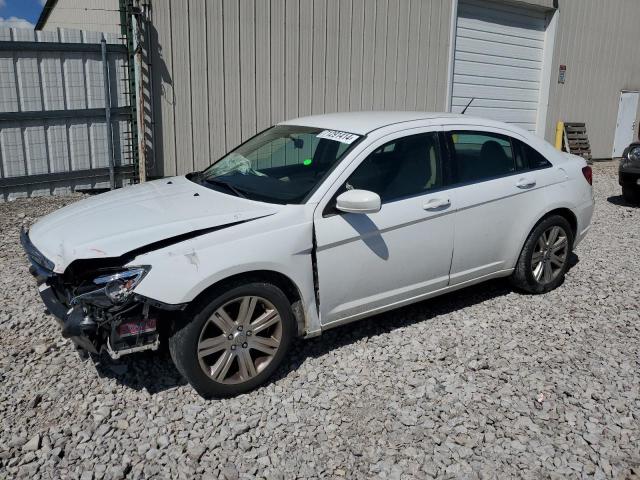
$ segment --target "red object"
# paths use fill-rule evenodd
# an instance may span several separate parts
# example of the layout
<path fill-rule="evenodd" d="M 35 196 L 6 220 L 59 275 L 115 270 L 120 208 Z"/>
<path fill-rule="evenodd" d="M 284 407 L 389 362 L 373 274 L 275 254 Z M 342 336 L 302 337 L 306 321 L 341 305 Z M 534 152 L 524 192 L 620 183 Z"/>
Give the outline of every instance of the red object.
<path fill-rule="evenodd" d="M 592 185 L 592 181 L 593 177 L 592 169 L 590 166 L 586 166 L 582 168 L 582 171 L 585 178 L 590 185 Z"/>
<path fill-rule="evenodd" d="M 156 318 L 149 318 L 145 320 L 143 319 L 138 321 L 134 321 L 123 323 L 118 326 L 118 335 L 121 337 L 125 337 L 150 332 L 156 330 Z"/>

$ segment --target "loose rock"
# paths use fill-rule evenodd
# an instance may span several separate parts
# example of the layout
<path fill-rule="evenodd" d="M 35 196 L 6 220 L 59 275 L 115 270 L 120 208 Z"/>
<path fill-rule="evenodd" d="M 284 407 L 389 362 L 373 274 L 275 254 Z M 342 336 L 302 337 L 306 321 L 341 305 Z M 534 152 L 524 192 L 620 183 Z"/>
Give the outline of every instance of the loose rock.
<path fill-rule="evenodd" d="M 77 200 L 80 196 L 33 198 L 0 204 L 0 470 L 6 478 L 228 478 L 437 478 L 639 478 L 640 386 L 640 209 L 623 204 L 617 182 L 617 164 L 594 164 L 595 213 L 590 233 L 578 248 L 566 281 L 555 291 L 539 296 L 517 294 L 502 279 L 472 287 L 330 331 L 319 338 L 295 341 L 291 353 L 271 381 L 253 392 L 225 400 L 204 401 L 182 380 L 166 352 L 134 354 L 118 362 L 82 360 L 51 317 L 45 314 L 18 239 L 21 225 Z"/>

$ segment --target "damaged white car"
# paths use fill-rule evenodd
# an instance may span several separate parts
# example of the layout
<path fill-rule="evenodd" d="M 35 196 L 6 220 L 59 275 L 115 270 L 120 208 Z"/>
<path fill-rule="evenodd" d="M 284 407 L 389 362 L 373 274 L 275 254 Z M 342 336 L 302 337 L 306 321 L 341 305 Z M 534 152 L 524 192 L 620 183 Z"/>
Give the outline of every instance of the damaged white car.
<path fill-rule="evenodd" d="M 221 397 L 245 392 L 265 382 L 283 360 L 294 336 L 312 337 L 329 328 L 496 277 L 509 277 L 517 288 L 534 293 L 547 292 L 562 283 L 572 251 L 588 232 L 593 210 L 591 170 L 582 158 L 558 152 L 538 137 L 511 125 L 457 115 L 392 112 L 326 114 L 288 121 L 260 133 L 201 172 L 141 184 L 86 199 L 46 216 L 21 235 L 46 307 L 60 322 L 63 334 L 89 353 L 106 351 L 114 358 L 133 352 L 156 348 L 165 337 L 177 368 L 203 397 Z"/>

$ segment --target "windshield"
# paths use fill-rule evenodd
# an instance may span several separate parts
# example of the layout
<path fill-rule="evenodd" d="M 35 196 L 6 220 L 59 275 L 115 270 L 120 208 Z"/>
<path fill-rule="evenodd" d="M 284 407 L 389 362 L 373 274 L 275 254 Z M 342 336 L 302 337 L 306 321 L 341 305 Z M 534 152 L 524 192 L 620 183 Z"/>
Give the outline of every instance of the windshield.
<path fill-rule="evenodd" d="M 188 178 L 205 186 L 230 194 L 256 200 L 282 204 L 303 203 L 308 196 L 345 154 L 362 137 L 349 133 L 308 127 L 290 126 L 275 126 L 257 135 L 214 163 L 204 171 L 189 175 Z"/>

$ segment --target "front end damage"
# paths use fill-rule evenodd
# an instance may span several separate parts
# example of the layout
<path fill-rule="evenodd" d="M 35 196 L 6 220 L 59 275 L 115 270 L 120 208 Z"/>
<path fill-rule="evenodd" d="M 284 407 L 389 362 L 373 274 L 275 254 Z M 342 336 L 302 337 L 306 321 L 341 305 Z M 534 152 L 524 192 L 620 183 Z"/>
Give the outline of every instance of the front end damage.
<path fill-rule="evenodd" d="M 38 251 L 29 238 L 28 232 L 23 230 L 21 234 L 21 242 L 31 264 L 30 271 L 37 281 L 40 295 L 47 309 L 61 326 L 63 337 L 71 339 L 78 347 L 87 352 L 96 354 L 105 351 L 115 360 L 128 353 L 158 349 L 163 326 L 170 325 L 172 319 L 184 309 L 184 305 L 169 305 L 135 294 L 134 289 L 150 270 L 149 266 L 124 267 L 129 260 L 125 257 L 78 260 L 69 265 L 63 274 L 55 273 L 53 263 Z"/>

